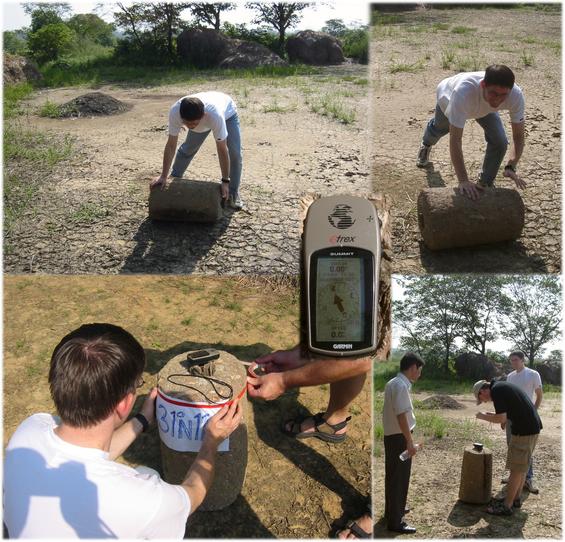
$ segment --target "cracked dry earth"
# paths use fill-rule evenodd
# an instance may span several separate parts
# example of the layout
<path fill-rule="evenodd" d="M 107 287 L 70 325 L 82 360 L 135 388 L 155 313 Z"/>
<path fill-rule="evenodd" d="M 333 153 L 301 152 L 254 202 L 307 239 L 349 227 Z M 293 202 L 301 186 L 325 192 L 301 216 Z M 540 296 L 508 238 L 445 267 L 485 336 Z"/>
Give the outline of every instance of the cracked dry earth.
<path fill-rule="evenodd" d="M 391 196 L 394 249 L 393 271 L 399 273 L 448 272 L 478 272 L 559 273 L 561 265 L 561 14 L 521 9 L 478 9 L 460 8 L 447 10 L 423 9 L 402 13 L 394 24 L 382 24 L 373 28 L 370 68 L 374 113 L 372 124 L 372 180 L 375 189 Z M 529 185 L 522 193 L 526 208 L 525 227 L 521 238 L 517 241 L 488 246 L 433 252 L 423 247 L 418 227 L 416 204 L 420 190 L 427 187 L 456 185 L 456 178 L 449 157 L 448 138 L 443 138 L 432 150 L 433 167 L 421 170 L 415 167 L 416 157 L 425 125 L 435 109 L 435 90 L 439 81 L 460 71 L 482 70 L 491 63 L 505 63 L 514 69 L 517 84 L 524 90 L 526 102 L 526 145 L 519 167 L 519 173 Z M 485 146 L 482 129 L 474 121 L 467 121 L 464 133 L 463 149 L 469 176 L 475 179 L 480 170 Z M 495 183 L 499 186 L 513 187 L 514 183 L 500 175 Z M 509 139 L 511 135 L 508 113 L 501 112 Z M 442 67 L 451 56 L 448 69 Z"/>
<path fill-rule="evenodd" d="M 5 238 L 5 271 L 15 273 L 111 274 L 120 273 L 187 273 L 222 274 L 251 273 L 266 274 L 299 272 L 299 199 L 306 192 L 366 194 L 370 191 L 367 137 L 367 68 L 358 64 L 321 70 L 319 74 L 272 79 L 229 79 L 201 80 L 191 84 L 152 88 L 104 87 L 97 89 L 132 106 L 129 111 L 116 116 L 72 119 L 49 119 L 36 116 L 37 109 L 47 101 L 61 104 L 89 91 L 83 87 L 40 91 L 26 106 L 27 114 L 21 121 L 43 132 L 70 136 L 75 144 L 72 158 L 60 166 L 40 189 L 33 205 Z M 148 184 L 160 173 L 169 106 L 181 96 L 191 92 L 219 89 L 232 95 L 238 106 L 242 131 L 244 166 L 240 193 L 248 211 L 236 212 L 228 210 L 220 221 L 212 225 L 153 222 L 147 218 Z M 215 180 L 219 178 L 219 168 L 213 140 L 209 136 L 184 176 L 192 179 Z M 312 112 L 308 103 L 329 97 L 337 99 L 345 110 L 355 113 L 355 121 L 349 124 Z"/>

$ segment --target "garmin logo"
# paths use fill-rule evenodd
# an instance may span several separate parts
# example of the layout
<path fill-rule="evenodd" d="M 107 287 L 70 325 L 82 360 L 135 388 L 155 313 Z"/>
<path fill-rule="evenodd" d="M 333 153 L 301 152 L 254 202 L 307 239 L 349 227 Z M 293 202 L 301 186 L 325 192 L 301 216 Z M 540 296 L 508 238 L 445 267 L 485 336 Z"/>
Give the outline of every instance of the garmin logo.
<path fill-rule="evenodd" d="M 330 245 L 331 244 L 332 244 L 354 243 L 356 238 L 355 236 L 350 236 L 334 235 L 329 238 Z"/>
<path fill-rule="evenodd" d="M 332 346 L 334 350 L 351 350 L 353 349 L 353 345 L 350 343 L 346 344 L 342 343 L 336 343 L 338 344 L 333 344 Z"/>

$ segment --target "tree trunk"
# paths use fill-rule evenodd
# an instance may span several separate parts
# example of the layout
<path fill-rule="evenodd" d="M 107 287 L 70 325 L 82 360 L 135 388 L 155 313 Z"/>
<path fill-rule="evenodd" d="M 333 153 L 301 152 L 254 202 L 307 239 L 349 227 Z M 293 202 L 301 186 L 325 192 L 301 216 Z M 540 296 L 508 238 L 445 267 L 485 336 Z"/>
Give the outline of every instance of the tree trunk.
<path fill-rule="evenodd" d="M 218 11 L 215 15 L 215 20 L 214 27 L 216 31 L 219 31 L 220 29 L 220 12 Z"/>

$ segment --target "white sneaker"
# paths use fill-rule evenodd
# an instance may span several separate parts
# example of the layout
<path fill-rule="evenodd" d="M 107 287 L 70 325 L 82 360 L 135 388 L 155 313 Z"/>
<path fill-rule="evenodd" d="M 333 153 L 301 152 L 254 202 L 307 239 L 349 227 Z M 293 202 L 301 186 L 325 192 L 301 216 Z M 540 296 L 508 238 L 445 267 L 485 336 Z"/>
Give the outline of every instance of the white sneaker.
<path fill-rule="evenodd" d="M 417 161 L 416 166 L 422 168 L 427 167 L 430 163 L 429 158 L 431 150 L 431 146 L 429 146 L 422 144 L 418 152 Z"/>
<path fill-rule="evenodd" d="M 233 195 L 230 195 L 229 200 L 229 205 L 235 210 L 240 210 L 244 209 L 244 205 L 239 195 L 234 197 Z"/>

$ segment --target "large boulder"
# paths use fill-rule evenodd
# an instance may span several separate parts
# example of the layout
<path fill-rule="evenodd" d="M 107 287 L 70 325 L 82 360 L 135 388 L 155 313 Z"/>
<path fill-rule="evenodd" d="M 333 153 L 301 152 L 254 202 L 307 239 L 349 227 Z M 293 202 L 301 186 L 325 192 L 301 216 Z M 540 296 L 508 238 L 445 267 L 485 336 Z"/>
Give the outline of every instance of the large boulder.
<path fill-rule="evenodd" d="M 34 82 L 39 81 L 43 78 L 35 64 L 26 58 L 16 55 L 12 55 L 7 53 L 4 55 L 3 78 L 4 84 L 14 84 L 26 82 Z"/>
<path fill-rule="evenodd" d="M 177 50 L 180 57 L 186 62 L 198 68 L 206 68 L 217 67 L 222 60 L 228 55 L 231 50 L 230 45 L 230 39 L 218 32 L 212 29 L 205 29 L 196 28 L 184 30 L 177 38 Z"/>
<path fill-rule="evenodd" d="M 535 366 L 535 370 L 539 372 L 542 382 L 545 383 L 554 385 L 561 386 L 562 380 L 562 371 L 561 364 L 555 363 L 543 363 Z"/>
<path fill-rule="evenodd" d="M 231 50 L 225 58 L 220 62 L 219 67 L 224 68 L 247 68 L 259 66 L 284 66 L 288 63 L 266 47 L 258 43 L 239 40 L 231 40 Z"/>
<path fill-rule="evenodd" d="M 344 63 L 345 59 L 341 45 L 338 39 L 326 33 L 305 30 L 288 39 L 286 45 L 286 50 L 290 61 L 296 63 L 302 63 L 312 65 L 331 65 Z"/>
<path fill-rule="evenodd" d="M 199 68 L 219 67 L 224 68 L 247 68 L 261 66 L 286 65 L 286 62 L 266 47 L 260 44 L 236 39 L 231 39 L 212 29 L 186 29 L 177 37 L 177 48 L 179 55 L 185 62 Z"/>
<path fill-rule="evenodd" d="M 491 360 L 487 357 L 476 353 L 461 353 L 455 360 L 454 366 L 458 377 L 464 380 L 481 380 L 479 379 L 491 380 L 495 377 L 501 374 L 500 368 Z"/>

